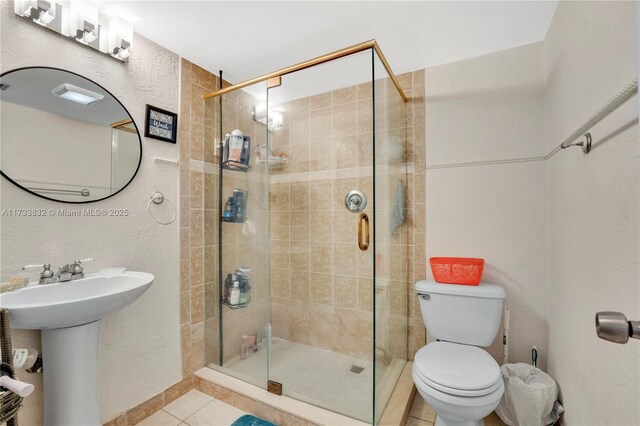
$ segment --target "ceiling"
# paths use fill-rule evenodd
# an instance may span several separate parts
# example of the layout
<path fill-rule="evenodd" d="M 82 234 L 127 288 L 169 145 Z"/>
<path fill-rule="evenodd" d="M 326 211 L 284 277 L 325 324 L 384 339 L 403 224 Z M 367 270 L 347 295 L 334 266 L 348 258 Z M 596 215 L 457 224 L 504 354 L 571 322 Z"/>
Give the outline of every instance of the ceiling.
<path fill-rule="evenodd" d="M 544 40 L 558 1 L 470 1 L 429 2 L 371 1 L 362 2 L 340 1 L 294 2 L 195 1 L 103 1 L 102 3 L 115 4 L 141 18 L 134 25 L 135 31 L 193 62 L 213 72 L 223 69 L 227 81 L 238 82 L 257 76 L 351 45 L 371 39 L 377 40 L 396 74 L 494 52 Z"/>

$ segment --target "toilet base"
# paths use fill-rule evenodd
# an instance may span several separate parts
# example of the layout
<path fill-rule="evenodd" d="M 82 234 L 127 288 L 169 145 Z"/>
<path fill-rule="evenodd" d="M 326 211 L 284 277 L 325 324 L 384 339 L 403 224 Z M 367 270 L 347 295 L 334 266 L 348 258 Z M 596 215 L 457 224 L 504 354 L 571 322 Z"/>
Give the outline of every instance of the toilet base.
<path fill-rule="evenodd" d="M 484 420 L 482 419 L 477 420 L 473 421 L 465 421 L 461 422 L 448 419 L 445 419 L 441 416 L 437 414 L 435 420 L 434 426 L 484 426 Z"/>

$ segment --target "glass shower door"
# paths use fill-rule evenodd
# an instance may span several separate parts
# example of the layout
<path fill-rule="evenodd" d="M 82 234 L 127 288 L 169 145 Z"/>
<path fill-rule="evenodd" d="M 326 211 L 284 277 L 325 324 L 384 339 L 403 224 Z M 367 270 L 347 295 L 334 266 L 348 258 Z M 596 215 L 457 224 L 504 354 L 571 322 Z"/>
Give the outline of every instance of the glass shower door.
<path fill-rule="evenodd" d="M 213 270 L 205 269 L 212 278 L 205 286 L 205 358 L 208 366 L 263 388 L 267 382 L 267 348 L 262 343 L 269 321 L 269 267 L 268 210 L 269 170 L 259 163 L 259 151 L 266 149 L 267 127 L 256 113 L 266 102 L 266 83 L 261 82 L 207 101 L 205 105 L 205 122 L 215 127 L 205 126 L 204 131 L 219 146 L 221 140 L 225 142 L 218 155 L 219 167 L 215 170 L 205 170 L 205 174 L 213 175 L 211 181 L 205 179 L 205 235 L 217 238 L 217 244 L 204 253 L 205 265 L 213 264 L 218 266 Z M 230 140 L 236 137 L 240 151 L 233 152 L 237 145 Z M 208 262 L 211 256 L 215 256 L 215 262 Z"/>
<path fill-rule="evenodd" d="M 267 111 L 271 128 L 268 134 L 268 165 L 270 172 L 270 272 L 272 341 L 269 351 L 268 379 L 281 385 L 283 394 L 371 424 L 373 416 L 374 359 L 373 206 L 373 126 L 372 51 L 367 51 L 283 76 L 280 85 L 269 88 Z M 352 190 L 362 191 L 367 200 L 362 211 L 349 211 L 345 205 L 345 196 Z M 358 224 L 362 225 L 362 244 L 367 237 L 364 229 L 368 217 L 370 248 L 361 251 L 358 244 Z M 367 216 L 359 221 L 361 212 Z"/>
<path fill-rule="evenodd" d="M 409 247 L 412 243 L 407 225 L 411 212 L 407 210 L 408 192 L 409 155 L 407 140 L 407 107 L 380 58 L 374 53 L 373 73 L 374 135 L 373 166 L 375 195 L 374 203 L 375 239 L 374 243 L 375 261 L 374 281 L 375 297 L 375 417 L 376 424 L 384 415 L 384 411 L 407 360 L 408 319 L 408 299 L 414 285 L 409 281 Z"/>

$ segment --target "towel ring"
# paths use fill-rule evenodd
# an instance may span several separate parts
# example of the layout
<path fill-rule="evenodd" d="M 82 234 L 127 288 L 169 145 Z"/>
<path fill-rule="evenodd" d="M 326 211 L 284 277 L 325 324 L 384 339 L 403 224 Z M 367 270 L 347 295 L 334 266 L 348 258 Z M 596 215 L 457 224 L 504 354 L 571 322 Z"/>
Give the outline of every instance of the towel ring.
<path fill-rule="evenodd" d="M 150 216 L 159 224 L 164 225 L 168 225 L 174 222 L 177 216 L 176 211 L 175 205 L 160 192 L 157 191 L 152 194 L 150 199 L 147 205 L 147 209 Z M 160 221 L 155 217 L 151 211 L 151 204 L 159 205 L 163 203 L 165 200 L 169 202 L 173 211 L 173 215 L 171 219 L 166 222 Z"/>

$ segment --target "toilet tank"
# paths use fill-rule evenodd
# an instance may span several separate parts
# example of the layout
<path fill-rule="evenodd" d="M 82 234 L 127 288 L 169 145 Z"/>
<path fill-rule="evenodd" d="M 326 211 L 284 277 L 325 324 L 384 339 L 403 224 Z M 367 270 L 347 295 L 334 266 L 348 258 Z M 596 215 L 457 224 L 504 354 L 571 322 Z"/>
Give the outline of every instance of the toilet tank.
<path fill-rule="evenodd" d="M 424 280 L 416 283 L 415 288 L 418 294 L 420 307 L 424 323 L 430 336 L 439 340 L 486 347 L 492 344 L 500 326 L 503 302 L 505 295 L 505 290 L 496 284 L 481 283 L 477 286 L 446 284 L 437 283 L 431 280 Z"/>

